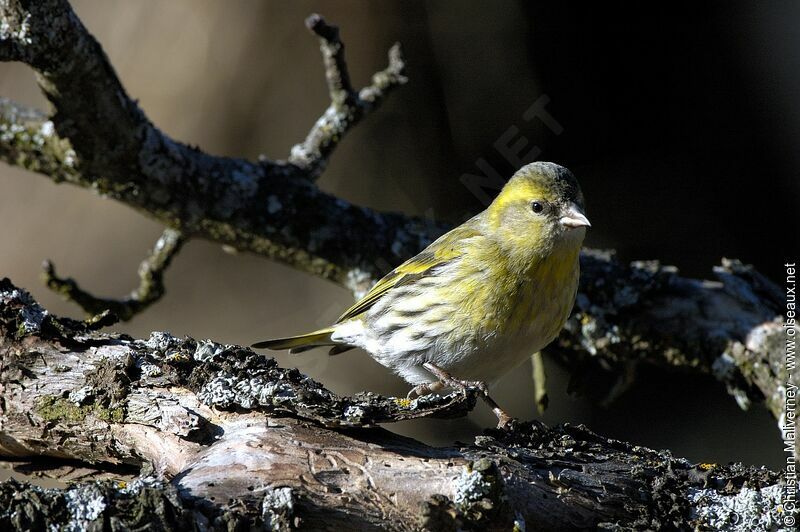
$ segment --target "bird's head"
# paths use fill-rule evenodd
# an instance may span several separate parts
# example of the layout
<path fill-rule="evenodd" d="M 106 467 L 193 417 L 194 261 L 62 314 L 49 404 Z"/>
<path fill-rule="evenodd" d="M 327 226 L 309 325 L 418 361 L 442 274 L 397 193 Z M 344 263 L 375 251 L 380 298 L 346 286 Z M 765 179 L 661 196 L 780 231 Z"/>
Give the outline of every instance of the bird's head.
<path fill-rule="evenodd" d="M 491 231 L 498 235 L 504 247 L 514 254 L 545 256 L 560 248 L 571 250 L 580 248 L 587 228 L 591 226 L 584 212 L 584 199 L 577 180 L 567 168 L 551 162 L 534 162 L 519 169 L 504 187 L 487 210 L 487 221 Z"/>

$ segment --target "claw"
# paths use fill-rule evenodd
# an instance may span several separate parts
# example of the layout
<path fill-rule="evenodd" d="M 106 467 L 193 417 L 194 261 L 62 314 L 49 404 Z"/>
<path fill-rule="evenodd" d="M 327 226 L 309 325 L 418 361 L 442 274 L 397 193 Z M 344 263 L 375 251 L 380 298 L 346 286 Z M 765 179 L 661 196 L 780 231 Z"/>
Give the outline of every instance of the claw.
<path fill-rule="evenodd" d="M 425 396 L 440 390 L 445 386 L 440 382 L 434 382 L 432 383 L 426 383 L 420 384 L 416 386 L 409 391 L 407 395 L 407 399 L 414 399 L 418 397 Z"/>
<path fill-rule="evenodd" d="M 516 420 L 500 408 L 498 407 L 492 409 L 498 419 L 497 429 L 505 429 L 509 428 L 512 422 Z"/>
<path fill-rule="evenodd" d="M 430 387 L 426 384 L 420 384 L 411 389 L 408 393 L 406 397 L 407 399 L 412 400 L 418 397 L 430 394 L 431 392 Z"/>
<path fill-rule="evenodd" d="M 508 414 L 489 396 L 488 387 L 483 381 L 469 381 L 456 379 L 445 370 L 429 362 L 423 364 L 423 367 L 439 379 L 439 382 L 426 385 L 420 385 L 414 388 L 409 394 L 409 398 L 420 386 L 424 386 L 429 390 L 427 393 L 434 391 L 433 387 L 438 384 L 440 389 L 444 387 L 448 387 L 464 391 L 469 388 L 476 388 L 479 390 L 481 397 L 490 407 L 498 419 L 498 423 L 497 428 L 504 429 L 510 425 L 514 418 Z"/>

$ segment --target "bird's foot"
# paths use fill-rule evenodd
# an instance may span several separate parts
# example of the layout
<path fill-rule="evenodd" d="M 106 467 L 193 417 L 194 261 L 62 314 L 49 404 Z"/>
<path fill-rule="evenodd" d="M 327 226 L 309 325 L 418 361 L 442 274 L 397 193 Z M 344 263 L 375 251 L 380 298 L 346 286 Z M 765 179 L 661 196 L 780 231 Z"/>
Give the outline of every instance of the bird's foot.
<path fill-rule="evenodd" d="M 463 390 L 469 388 L 477 388 L 482 395 L 488 395 L 488 386 L 482 381 L 477 381 L 463 380 L 453 377 L 450 373 L 434 364 L 428 362 L 423 364 L 423 367 L 435 376 L 440 382 L 430 384 L 427 386 L 438 384 L 440 389 L 446 387 L 458 390 Z"/>
<path fill-rule="evenodd" d="M 409 396 L 422 386 L 426 386 L 429 390 L 427 394 L 437 390 L 430 389 L 437 384 L 439 389 L 447 387 L 459 390 L 465 390 L 469 388 L 477 388 L 482 398 L 490 407 L 498 419 L 498 423 L 497 428 L 503 429 L 508 427 L 514 418 L 507 413 L 489 396 L 488 387 L 483 381 L 473 381 L 456 379 L 445 370 L 429 362 L 423 364 L 423 367 L 439 379 L 438 383 L 419 385 L 409 392 Z"/>
<path fill-rule="evenodd" d="M 437 392 L 446 386 L 440 382 L 434 382 L 432 383 L 426 383 L 420 384 L 416 386 L 409 391 L 407 395 L 407 399 L 413 400 L 419 397 L 431 394 Z"/>

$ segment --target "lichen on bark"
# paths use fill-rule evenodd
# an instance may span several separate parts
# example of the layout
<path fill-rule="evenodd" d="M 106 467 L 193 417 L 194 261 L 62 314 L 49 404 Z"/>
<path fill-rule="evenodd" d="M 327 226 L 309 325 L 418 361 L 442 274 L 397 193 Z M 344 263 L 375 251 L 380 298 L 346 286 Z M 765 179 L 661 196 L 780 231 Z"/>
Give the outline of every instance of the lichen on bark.
<path fill-rule="evenodd" d="M 13 481 L 0 485 L 0 523 L 19 530 L 28 527 L 95 527 L 107 522 L 121 528 L 155 526 L 165 530 L 282 527 L 355 529 L 444 530 L 603 528 L 654 529 L 712 525 L 737 507 L 746 523 L 777 519 L 772 510 L 765 516 L 765 502 L 780 485 L 777 472 L 738 465 L 695 464 L 671 454 L 603 437 L 582 426 L 564 424 L 551 428 L 539 422 L 515 422 L 505 429 L 490 429 L 470 443 L 434 448 L 374 426 L 415 417 L 464 415 L 475 403 L 475 396 L 456 394 L 413 401 L 363 394 L 342 398 L 294 369 L 285 369 L 243 347 L 156 333 L 145 339 L 95 331 L 82 322 L 54 317 L 8 280 L 0 280 L 0 349 L 4 354 L 0 375 L 0 454 L 11 460 L 50 457 L 56 462 L 77 459 L 101 472 L 113 467 L 141 468 L 143 473 L 128 484 L 108 480 L 81 482 L 62 490 L 47 490 Z"/>

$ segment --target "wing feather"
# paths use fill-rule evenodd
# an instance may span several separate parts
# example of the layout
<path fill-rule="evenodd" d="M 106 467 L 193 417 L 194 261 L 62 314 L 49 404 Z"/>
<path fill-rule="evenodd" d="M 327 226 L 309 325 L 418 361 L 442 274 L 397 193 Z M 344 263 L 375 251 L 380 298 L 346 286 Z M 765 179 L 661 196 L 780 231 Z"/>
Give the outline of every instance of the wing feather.
<path fill-rule="evenodd" d="M 455 260 L 463 254 L 464 250 L 462 245 L 464 240 L 479 235 L 474 218 L 473 219 L 443 235 L 414 257 L 408 260 L 393 270 L 376 283 L 365 296 L 341 315 L 335 323 L 340 323 L 356 317 L 370 309 L 379 300 L 391 290 L 398 287 L 408 285 L 421 278 L 434 275 L 437 269 Z"/>

